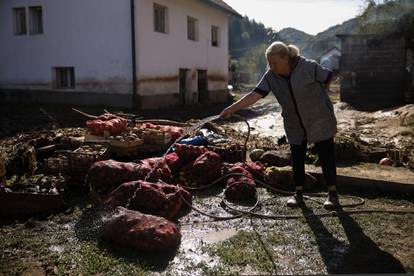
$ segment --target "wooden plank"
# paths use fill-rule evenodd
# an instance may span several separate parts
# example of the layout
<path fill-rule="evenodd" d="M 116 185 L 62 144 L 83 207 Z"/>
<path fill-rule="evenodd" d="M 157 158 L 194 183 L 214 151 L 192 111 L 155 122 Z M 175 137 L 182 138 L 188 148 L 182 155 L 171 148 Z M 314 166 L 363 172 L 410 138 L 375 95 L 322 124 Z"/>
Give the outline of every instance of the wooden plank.
<path fill-rule="evenodd" d="M 371 163 L 363 163 L 359 164 L 343 167 L 337 167 L 337 175 L 338 188 L 345 187 L 350 187 L 374 190 L 408 193 L 414 193 L 414 172 L 402 167 L 383 166 Z M 319 181 L 323 181 L 323 177 L 321 169 L 322 168 L 311 165 L 306 165 L 306 171 L 315 176 Z"/>
<path fill-rule="evenodd" d="M 55 195 L 51 194 L 40 194 L 24 193 L 4 192 L 0 192 L 0 216 L 7 217 L 21 216 L 32 215 L 59 209 L 64 206 L 64 199 L 63 195 L 59 194 Z"/>

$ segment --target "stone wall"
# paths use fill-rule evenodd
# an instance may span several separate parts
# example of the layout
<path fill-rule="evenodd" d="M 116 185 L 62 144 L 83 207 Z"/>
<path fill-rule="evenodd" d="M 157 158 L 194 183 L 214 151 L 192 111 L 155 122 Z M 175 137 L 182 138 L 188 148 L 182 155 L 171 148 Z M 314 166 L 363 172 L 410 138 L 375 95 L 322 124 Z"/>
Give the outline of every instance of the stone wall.
<path fill-rule="evenodd" d="M 406 56 L 406 48 L 404 38 L 383 37 L 372 35 L 344 35 L 339 37 L 342 39 L 342 54 L 340 62 L 341 84 L 340 96 L 342 101 L 346 102 L 359 109 L 373 110 L 398 105 L 404 103 L 404 91 Z"/>

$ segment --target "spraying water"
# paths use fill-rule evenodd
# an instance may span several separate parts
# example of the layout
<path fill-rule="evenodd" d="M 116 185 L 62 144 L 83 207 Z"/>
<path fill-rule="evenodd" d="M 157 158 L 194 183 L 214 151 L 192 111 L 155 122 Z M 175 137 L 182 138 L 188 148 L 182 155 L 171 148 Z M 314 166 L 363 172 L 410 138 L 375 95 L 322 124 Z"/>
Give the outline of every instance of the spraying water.
<path fill-rule="evenodd" d="M 114 218 L 118 214 L 113 210 L 97 208 L 81 223 L 80 222 L 77 230 L 77 234 L 84 237 L 87 236 L 91 238 L 95 237 L 100 234 L 101 229 L 105 222 Z M 148 180 L 158 167 L 161 161 L 172 149 L 177 143 L 184 138 L 189 134 L 200 128 L 205 124 L 216 120 L 220 118 L 220 115 L 215 115 L 203 119 L 191 126 L 185 129 L 182 135 L 173 141 L 162 157 L 158 159 L 153 167 L 149 172 L 144 179 L 144 181 L 148 181 Z M 137 192 L 141 187 L 140 186 L 135 189 L 133 196 L 129 198 L 127 203 L 125 206 L 128 210 L 131 203 L 136 196 Z"/>
<path fill-rule="evenodd" d="M 186 129 L 183 134 L 172 143 L 172 144 L 166 151 L 162 157 L 165 157 L 175 145 L 176 143 L 184 138 L 190 133 L 200 128 L 205 124 L 216 120 L 220 118 L 220 115 L 215 115 L 213 116 L 207 117 L 199 121 L 199 122 L 192 126 Z"/>
<path fill-rule="evenodd" d="M 163 158 L 169 153 L 176 144 L 178 142 L 184 138 L 190 133 L 200 128 L 205 124 L 216 120 L 220 118 L 220 115 L 215 115 L 213 116 L 207 117 L 201 120 L 192 126 L 185 129 L 182 135 L 173 141 L 173 142 L 163 155 L 159 158 L 156 161 L 153 167 L 148 173 L 144 179 L 144 181 L 147 181 L 158 168 L 158 166 Z M 135 199 L 137 191 L 141 188 L 140 186 L 135 189 L 133 196 L 129 198 L 127 203 L 125 207 L 129 209 L 131 201 Z"/>

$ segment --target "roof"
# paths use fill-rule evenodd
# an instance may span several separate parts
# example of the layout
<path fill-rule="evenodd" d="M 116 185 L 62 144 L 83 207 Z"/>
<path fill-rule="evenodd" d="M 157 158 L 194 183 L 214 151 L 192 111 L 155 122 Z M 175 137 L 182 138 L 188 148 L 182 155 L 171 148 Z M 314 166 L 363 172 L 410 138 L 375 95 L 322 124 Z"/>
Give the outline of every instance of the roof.
<path fill-rule="evenodd" d="M 323 53 L 321 56 L 331 51 L 336 49 L 336 51 L 337 49 L 340 53 L 341 51 L 338 47 L 334 46 L 325 51 Z"/>
<path fill-rule="evenodd" d="M 341 39 L 348 37 L 376 37 L 381 35 L 379 34 L 336 34 L 336 38 L 337 37 Z"/>
<path fill-rule="evenodd" d="M 222 0 L 200 0 L 205 3 L 222 11 L 227 13 L 238 17 L 242 17 L 238 12 L 229 5 Z"/>
<path fill-rule="evenodd" d="M 317 59 L 318 60 L 319 60 L 326 54 L 332 50 L 336 49 L 337 50 L 341 53 L 341 51 L 338 47 L 334 46 L 330 48 L 322 53 Z"/>

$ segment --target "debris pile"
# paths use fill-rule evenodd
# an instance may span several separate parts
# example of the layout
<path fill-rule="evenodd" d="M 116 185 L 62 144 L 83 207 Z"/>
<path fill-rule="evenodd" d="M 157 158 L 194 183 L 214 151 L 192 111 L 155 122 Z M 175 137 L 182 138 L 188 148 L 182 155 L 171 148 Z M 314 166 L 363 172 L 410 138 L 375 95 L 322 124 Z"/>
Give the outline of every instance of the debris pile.
<path fill-rule="evenodd" d="M 190 124 L 154 120 L 144 121 L 137 121 L 121 115 L 106 113 L 99 116 L 87 116 L 85 128 L 64 129 L 20 135 L 13 140 L 5 141 L 1 146 L 7 149 L 0 163 L 1 180 L 0 193 L 11 196 L 18 192 L 30 195 L 58 195 L 60 200 L 48 205 L 56 207 L 62 203 L 62 194 L 73 187 L 87 187 L 93 199 L 105 209 L 115 210 L 114 215 L 106 219 L 104 229 L 105 237 L 118 243 L 142 250 L 152 250 L 169 248 L 178 244 L 180 239 L 179 229 L 172 221 L 176 220 L 185 207 L 192 203 L 192 196 L 187 190 L 199 189 L 207 186 L 227 173 L 231 171 L 229 161 L 242 161 L 244 152 L 237 138 L 230 138 L 216 126 L 206 124 L 205 128 L 188 131 L 184 128 Z M 252 178 L 238 178 L 236 185 L 229 180 L 225 185 L 232 190 L 224 196 L 243 199 L 255 197 L 256 191 L 253 175 L 241 162 L 238 166 L 243 169 Z M 41 210 L 47 209 L 49 198 L 42 198 L 46 203 Z M 248 189 L 243 188 L 244 183 L 248 185 Z M 13 200 L 6 200 L 9 204 Z M 41 200 L 36 198 L 33 202 Z M 164 153 L 170 148 L 170 152 Z"/>

